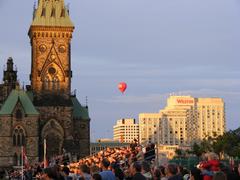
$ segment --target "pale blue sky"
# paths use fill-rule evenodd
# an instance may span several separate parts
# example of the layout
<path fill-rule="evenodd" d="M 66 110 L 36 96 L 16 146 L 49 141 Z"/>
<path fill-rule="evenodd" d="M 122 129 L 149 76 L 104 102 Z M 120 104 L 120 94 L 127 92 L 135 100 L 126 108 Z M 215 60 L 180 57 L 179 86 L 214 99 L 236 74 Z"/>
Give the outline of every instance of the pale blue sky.
<path fill-rule="evenodd" d="M 225 99 L 227 124 L 228 129 L 233 129 L 240 126 L 240 34 L 240 0 L 234 0 L 70 0 L 65 0 L 70 6 L 70 13 L 76 28 L 74 34 L 72 47 L 73 81 L 72 89 L 77 89 L 79 98 L 84 105 L 86 96 L 88 96 L 91 120 L 92 138 L 105 137 L 112 137 L 112 127 L 117 119 L 130 117 L 137 118 L 139 112 L 156 112 L 165 105 L 168 94 L 173 92 L 201 97 L 221 97 Z M 31 54 L 30 44 L 27 34 L 29 26 L 31 22 L 34 0 L 0 0 L 0 62 L 2 67 L 9 55 L 13 57 L 18 68 L 20 81 L 27 84 L 30 70 Z M 118 93 L 117 84 L 121 81 L 126 81 L 129 87 L 125 95 Z"/>

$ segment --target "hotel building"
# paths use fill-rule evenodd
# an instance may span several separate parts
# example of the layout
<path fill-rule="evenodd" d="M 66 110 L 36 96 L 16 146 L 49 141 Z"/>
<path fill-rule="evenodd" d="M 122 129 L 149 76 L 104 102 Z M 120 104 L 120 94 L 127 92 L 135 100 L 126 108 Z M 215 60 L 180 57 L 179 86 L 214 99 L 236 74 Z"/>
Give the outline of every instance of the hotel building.
<path fill-rule="evenodd" d="M 225 132 L 226 128 L 225 123 L 225 107 L 223 99 L 219 98 L 196 98 L 189 96 L 170 96 L 167 101 L 167 106 L 162 110 L 157 113 L 143 113 L 139 114 L 140 143 L 145 144 L 149 142 L 157 143 L 163 145 L 169 145 L 188 146 L 195 142 L 203 139 L 209 136 L 217 136 L 221 135 Z"/>

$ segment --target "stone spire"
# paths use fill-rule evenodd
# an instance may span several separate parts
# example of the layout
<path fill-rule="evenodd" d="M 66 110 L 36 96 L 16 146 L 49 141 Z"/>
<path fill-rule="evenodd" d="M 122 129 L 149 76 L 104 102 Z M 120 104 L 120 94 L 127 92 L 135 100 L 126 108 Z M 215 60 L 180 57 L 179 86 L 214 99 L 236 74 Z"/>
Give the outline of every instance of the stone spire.
<path fill-rule="evenodd" d="M 74 26 L 69 16 L 69 11 L 67 7 L 65 5 L 64 0 L 39 0 L 38 3 L 38 7 L 34 11 L 32 26 L 41 26 L 60 27 L 74 27 Z"/>
<path fill-rule="evenodd" d="M 14 70 L 13 65 L 13 60 L 10 56 L 10 58 L 8 58 L 7 63 L 7 68 L 4 72 L 4 74 L 3 79 L 4 83 L 13 85 L 15 88 L 15 86 L 17 82 L 17 72 L 18 71 Z"/>

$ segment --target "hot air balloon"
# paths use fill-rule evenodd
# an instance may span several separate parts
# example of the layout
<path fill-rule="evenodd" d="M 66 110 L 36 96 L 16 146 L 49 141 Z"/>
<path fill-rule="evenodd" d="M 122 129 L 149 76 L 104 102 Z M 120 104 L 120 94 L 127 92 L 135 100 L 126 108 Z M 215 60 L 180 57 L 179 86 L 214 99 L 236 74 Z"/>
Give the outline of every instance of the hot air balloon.
<path fill-rule="evenodd" d="M 127 84 L 124 82 L 122 82 L 118 84 L 118 88 L 123 94 L 127 88 Z"/>

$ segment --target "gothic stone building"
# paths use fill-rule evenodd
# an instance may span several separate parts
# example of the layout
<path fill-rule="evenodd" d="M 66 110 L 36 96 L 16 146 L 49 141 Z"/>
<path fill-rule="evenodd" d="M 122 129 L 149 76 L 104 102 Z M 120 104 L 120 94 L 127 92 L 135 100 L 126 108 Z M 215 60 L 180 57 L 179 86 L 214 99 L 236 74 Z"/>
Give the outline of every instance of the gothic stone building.
<path fill-rule="evenodd" d="M 63 152 L 63 150 L 79 157 L 89 155 L 90 147 L 90 120 L 87 107 L 82 106 L 77 99 L 71 92 L 71 80 L 72 76 L 71 65 L 71 42 L 74 26 L 69 16 L 69 11 L 66 7 L 63 0 L 39 0 L 37 7 L 34 11 L 32 23 L 29 30 L 29 35 L 32 49 L 31 72 L 30 77 L 31 85 L 26 86 L 26 90 L 20 89 L 17 80 L 17 71 L 14 69 L 12 57 L 8 59 L 6 68 L 3 75 L 3 84 L 0 84 L 0 167 L 16 166 L 21 164 L 21 146 L 25 147 L 27 156 L 30 162 L 34 162 L 41 161 L 43 157 L 43 143 L 45 138 L 47 143 L 47 157 L 50 158 Z"/>

